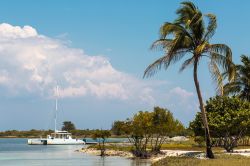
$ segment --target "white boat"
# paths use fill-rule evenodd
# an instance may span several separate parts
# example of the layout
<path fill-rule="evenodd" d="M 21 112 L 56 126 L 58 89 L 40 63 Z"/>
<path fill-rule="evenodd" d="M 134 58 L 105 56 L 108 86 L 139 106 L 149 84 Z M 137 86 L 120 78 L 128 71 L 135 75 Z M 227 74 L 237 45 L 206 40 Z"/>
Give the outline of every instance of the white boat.
<path fill-rule="evenodd" d="M 42 138 L 28 139 L 28 144 L 31 145 L 76 145 L 83 144 L 87 143 L 85 141 L 80 139 L 76 139 L 72 138 L 72 134 L 66 131 L 60 131 L 56 129 L 57 111 L 58 110 L 57 105 L 58 89 L 58 85 L 56 90 L 57 92 L 57 94 L 55 108 L 55 120 L 54 118 L 55 124 L 55 128 L 54 133 L 52 133 L 49 135 L 47 135 L 47 138 Z"/>
<path fill-rule="evenodd" d="M 56 131 L 53 133 L 50 134 L 52 135 L 48 135 L 47 138 L 28 139 L 28 144 L 31 145 L 70 145 L 81 144 L 85 144 L 85 141 L 80 139 L 76 139 L 72 138 L 71 133 L 69 133 L 66 131 Z"/>

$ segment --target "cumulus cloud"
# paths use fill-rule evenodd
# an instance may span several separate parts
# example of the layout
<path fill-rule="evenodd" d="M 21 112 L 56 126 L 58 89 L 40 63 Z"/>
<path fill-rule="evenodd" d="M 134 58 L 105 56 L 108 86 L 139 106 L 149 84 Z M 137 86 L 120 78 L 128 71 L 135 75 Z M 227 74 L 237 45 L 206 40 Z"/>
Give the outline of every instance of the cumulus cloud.
<path fill-rule="evenodd" d="M 71 97 L 92 96 L 98 98 L 108 99 L 131 100 L 137 99 L 143 101 L 143 102 L 154 103 L 153 91 L 152 87 L 158 84 L 156 82 L 141 80 L 123 72 L 118 71 L 112 66 L 107 58 L 103 56 L 89 56 L 81 49 L 72 48 L 59 40 L 39 34 L 33 27 L 29 26 L 20 27 L 4 23 L 0 25 L 0 56 L 1 60 L 0 65 L 0 86 L 7 88 L 10 95 L 21 95 L 24 93 L 38 95 L 44 97 L 51 97 L 55 94 L 53 89 L 57 83 L 60 87 L 60 97 Z"/>
<path fill-rule="evenodd" d="M 35 29 L 30 26 L 25 26 L 22 28 L 18 26 L 13 26 L 9 24 L 3 23 L 2 23 L 0 27 L 0 36 L 6 38 L 4 37 L 9 38 L 24 38 L 37 36 L 37 33 Z"/>
<path fill-rule="evenodd" d="M 180 87 L 176 87 L 172 89 L 171 89 L 169 93 L 171 95 L 177 95 L 182 98 L 184 99 L 194 96 L 193 92 L 188 92 L 187 90 L 183 89 Z"/>
<path fill-rule="evenodd" d="M 55 96 L 55 86 L 59 85 L 60 89 L 59 94 L 61 98 L 88 97 L 92 97 L 103 100 L 113 100 L 130 101 L 137 104 L 142 103 L 148 106 L 162 105 L 169 106 L 174 110 L 190 106 L 189 110 L 193 110 L 194 104 L 194 94 L 180 87 L 174 87 L 168 91 L 164 91 L 162 87 L 167 87 L 168 84 L 164 81 L 148 80 L 139 79 L 129 74 L 119 71 L 112 66 L 108 58 L 101 56 L 92 56 L 88 55 L 81 49 L 73 48 L 68 46 L 67 42 L 39 34 L 33 27 L 29 26 L 19 27 L 4 23 L 0 25 L 0 90 L 4 89 L 4 96 L 19 96 L 26 95 L 38 96 L 44 98 L 50 98 Z"/>
<path fill-rule="evenodd" d="M 169 90 L 166 95 L 166 101 L 168 105 L 171 109 L 177 110 L 181 113 L 193 113 L 197 111 L 198 110 L 196 96 L 193 92 L 190 92 L 186 90 L 181 87 L 177 86 Z"/>

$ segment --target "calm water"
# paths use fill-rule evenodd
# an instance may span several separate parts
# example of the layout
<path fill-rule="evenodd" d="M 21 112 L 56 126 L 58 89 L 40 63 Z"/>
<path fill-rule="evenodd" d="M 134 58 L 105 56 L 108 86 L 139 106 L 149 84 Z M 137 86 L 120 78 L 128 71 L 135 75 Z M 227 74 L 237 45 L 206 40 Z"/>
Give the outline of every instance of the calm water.
<path fill-rule="evenodd" d="M 3 166 L 118 166 L 116 165 L 123 166 L 149 166 L 150 164 L 146 161 L 140 161 L 127 159 L 120 157 L 106 157 L 102 158 L 102 157 L 85 154 L 78 152 L 74 151 L 83 147 L 82 145 L 59 145 L 55 146 L 51 145 L 50 146 L 36 145 L 27 145 L 27 139 L 0 139 L 0 165 Z"/>

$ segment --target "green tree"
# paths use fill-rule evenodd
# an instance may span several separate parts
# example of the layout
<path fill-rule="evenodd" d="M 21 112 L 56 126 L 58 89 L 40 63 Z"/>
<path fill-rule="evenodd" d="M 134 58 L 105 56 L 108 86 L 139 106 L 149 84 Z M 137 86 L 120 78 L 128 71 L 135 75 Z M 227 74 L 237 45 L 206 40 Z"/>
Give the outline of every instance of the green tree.
<path fill-rule="evenodd" d="M 162 145 L 165 141 L 168 135 L 169 136 L 173 136 L 181 132 L 185 129 L 183 125 L 177 120 L 174 118 L 172 113 L 168 110 L 163 108 L 157 107 L 156 108 L 155 106 L 154 111 L 152 114 L 152 131 L 153 137 L 151 141 L 152 151 L 155 154 L 160 153 L 160 150 Z"/>
<path fill-rule="evenodd" d="M 146 158 L 150 156 L 147 150 L 147 146 L 149 142 L 152 135 L 151 131 L 152 129 L 152 113 L 145 111 L 146 112 L 140 111 L 139 113 L 135 114 L 131 123 L 130 122 L 131 126 L 130 128 L 131 130 L 131 137 L 133 141 L 135 148 L 133 151 L 133 154 L 137 157 Z"/>
<path fill-rule="evenodd" d="M 73 130 L 69 131 L 71 132 L 73 136 L 80 138 L 84 138 L 85 140 L 86 137 L 90 137 L 93 133 L 95 131 L 87 129 L 83 130 L 75 129 L 77 130 Z"/>
<path fill-rule="evenodd" d="M 173 116 L 171 112 L 165 109 L 159 107 L 155 107 L 153 112 L 144 111 L 140 111 L 136 114 L 132 118 L 127 120 L 120 123 L 121 129 L 122 134 L 126 135 L 129 140 L 133 145 L 132 153 L 137 157 L 144 158 L 148 158 L 150 155 L 159 153 L 162 145 L 166 139 L 166 137 L 171 135 L 175 135 L 183 130 L 184 130 L 184 126 L 177 120 Z"/>
<path fill-rule="evenodd" d="M 233 151 L 233 148 L 237 146 L 238 140 L 250 132 L 250 103 L 246 101 L 243 101 L 236 97 L 216 96 L 218 97 L 210 98 L 207 102 L 206 107 L 211 136 L 215 139 L 215 143 L 219 141 L 219 145 L 225 148 L 229 152 Z M 190 123 L 190 128 L 193 129 L 196 136 L 203 136 L 202 131 L 204 126 L 201 121 L 201 113 L 197 113 L 194 121 Z"/>
<path fill-rule="evenodd" d="M 229 83 L 225 84 L 224 89 L 224 93 L 227 95 L 231 94 L 239 96 L 241 99 L 245 100 L 250 101 L 250 57 L 248 57 L 244 55 L 242 55 L 241 58 L 242 65 L 236 65 L 236 77 L 234 81 Z"/>
<path fill-rule="evenodd" d="M 107 138 L 111 136 L 110 131 L 108 130 L 97 130 L 93 133 L 92 138 L 98 142 L 99 149 L 101 152 L 100 156 L 105 156 L 105 150 L 106 152 L 105 143 Z"/>
<path fill-rule="evenodd" d="M 206 113 L 204 106 L 199 83 L 197 75 L 198 66 L 203 58 L 208 58 L 209 62 L 209 68 L 211 73 L 214 80 L 217 84 L 217 93 L 222 92 L 223 88 L 222 81 L 221 69 L 225 72 L 229 73 L 228 77 L 230 81 L 234 78 L 235 69 L 232 60 L 232 56 L 231 49 L 227 45 L 223 44 L 210 44 L 209 41 L 214 34 L 217 26 L 216 20 L 216 16 L 212 14 L 203 15 L 201 11 L 191 2 L 181 2 L 182 5 L 177 11 L 178 18 L 172 23 L 171 22 L 167 22 L 162 25 L 160 29 L 160 39 L 156 41 L 152 44 L 152 49 L 157 48 L 162 50 L 165 52 L 164 56 L 158 59 L 146 68 L 144 73 L 144 77 L 151 76 L 163 67 L 166 69 L 172 64 L 176 63 L 184 57 L 186 57 L 186 59 L 179 70 L 182 71 L 188 67 L 193 67 L 193 76 L 201 111 L 201 115 L 203 123 L 205 127 L 206 147 L 206 155 L 210 158 L 214 158 L 212 150 L 211 142 L 207 120 Z M 209 19 L 206 23 L 205 18 Z"/>
<path fill-rule="evenodd" d="M 70 131 L 71 130 L 76 130 L 75 125 L 70 121 L 64 121 L 63 124 L 62 130 Z"/>
<path fill-rule="evenodd" d="M 111 130 L 114 135 L 120 136 L 122 134 L 122 130 L 123 124 L 125 122 L 121 121 L 115 121 L 112 126 Z"/>

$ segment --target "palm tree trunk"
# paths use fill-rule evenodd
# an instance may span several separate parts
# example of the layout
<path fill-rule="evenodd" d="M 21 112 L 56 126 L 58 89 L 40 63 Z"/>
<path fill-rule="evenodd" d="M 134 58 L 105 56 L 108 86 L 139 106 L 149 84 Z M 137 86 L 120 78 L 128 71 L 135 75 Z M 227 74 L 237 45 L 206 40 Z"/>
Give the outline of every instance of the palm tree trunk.
<path fill-rule="evenodd" d="M 193 73 L 195 85 L 199 101 L 200 105 L 202 119 L 205 130 L 206 149 L 206 156 L 209 158 L 214 158 L 214 156 L 212 150 L 211 139 L 209 131 L 208 123 L 207 120 L 206 113 L 203 102 L 199 83 L 197 76 L 197 69 L 198 65 L 198 61 L 197 59 L 194 63 L 194 73 Z"/>

